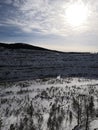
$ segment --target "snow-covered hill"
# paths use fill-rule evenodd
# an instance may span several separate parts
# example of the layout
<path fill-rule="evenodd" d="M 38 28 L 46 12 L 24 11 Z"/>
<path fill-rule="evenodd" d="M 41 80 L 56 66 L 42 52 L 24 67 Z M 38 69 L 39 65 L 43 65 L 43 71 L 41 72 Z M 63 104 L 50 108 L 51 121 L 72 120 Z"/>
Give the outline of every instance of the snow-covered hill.
<path fill-rule="evenodd" d="M 59 75 L 60 75 L 63 77 L 69 76 L 74 77 L 76 76 L 81 77 L 98 77 L 98 54 L 82 53 L 64 53 L 55 51 L 51 51 L 46 49 L 41 48 L 32 46 L 31 45 L 21 44 L 20 43 L 16 44 L 9 45 L 0 43 L 0 81 L 15 81 L 28 79 L 32 79 L 48 77 L 55 77 Z"/>

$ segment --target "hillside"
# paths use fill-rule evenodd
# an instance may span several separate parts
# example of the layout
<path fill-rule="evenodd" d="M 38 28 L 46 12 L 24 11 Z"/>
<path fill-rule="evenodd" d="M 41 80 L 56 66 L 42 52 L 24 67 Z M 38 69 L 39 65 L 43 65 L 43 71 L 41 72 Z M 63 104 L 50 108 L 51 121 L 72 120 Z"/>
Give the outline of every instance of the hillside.
<path fill-rule="evenodd" d="M 63 77 L 71 76 L 72 77 L 78 77 L 97 78 L 98 76 L 98 54 L 82 53 L 62 53 L 57 51 L 53 51 L 46 49 L 21 43 L 13 44 L 6 44 L 0 43 L 0 81 L 16 81 L 21 80 L 32 79 L 48 77 L 56 77 L 59 75 L 61 75 Z"/>
<path fill-rule="evenodd" d="M 8 49 L 25 49 L 38 50 L 49 50 L 47 49 L 46 49 L 39 47 L 28 44 L 22 43 L 17 43 L 13 44 L 15 43 L 11 44 L 1 43 L 0 44 L 1 49 L 2 47 Z"/>

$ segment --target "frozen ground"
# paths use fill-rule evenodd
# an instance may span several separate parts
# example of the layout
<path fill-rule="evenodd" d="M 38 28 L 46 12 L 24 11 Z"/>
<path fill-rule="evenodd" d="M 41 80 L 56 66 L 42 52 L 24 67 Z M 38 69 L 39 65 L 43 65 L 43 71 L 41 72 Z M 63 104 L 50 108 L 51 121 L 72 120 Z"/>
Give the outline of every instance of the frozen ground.
<path fill-rule="evenodd" d="M 0 126 L 1 130 L 78 130 L 91 130 L 98 129 L 98 80 L 91 79 L 77 78 L 67 78 L 63 79 L 58 76 L 57 78 L 53 79 L 38 79 L 30 81 L 24 81 L 13 83 L 6 83 L 0 84 Z"/>

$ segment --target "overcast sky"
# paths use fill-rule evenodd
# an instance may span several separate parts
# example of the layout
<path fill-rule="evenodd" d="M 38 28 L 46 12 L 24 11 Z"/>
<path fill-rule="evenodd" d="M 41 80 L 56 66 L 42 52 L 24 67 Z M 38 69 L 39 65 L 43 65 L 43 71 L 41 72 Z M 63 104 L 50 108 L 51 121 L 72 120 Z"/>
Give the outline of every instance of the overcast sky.
<path fill-rule="evenodd" d="M 0 0 L 0 41 L 3 42 L 22 42 L 29 43 L 31 44 L 49 48 L 52 49 L 66 51 L 87 51 L 94 52 L 98 51 L 98 0 Z M 87 7 L 88 11 L 87 17 L 86 21 L 82 24 L 78 26 L 71 26 L 71 24 L 67 22 L 66 11 L 67 7 L 75 3 L 81 1 Z"/>

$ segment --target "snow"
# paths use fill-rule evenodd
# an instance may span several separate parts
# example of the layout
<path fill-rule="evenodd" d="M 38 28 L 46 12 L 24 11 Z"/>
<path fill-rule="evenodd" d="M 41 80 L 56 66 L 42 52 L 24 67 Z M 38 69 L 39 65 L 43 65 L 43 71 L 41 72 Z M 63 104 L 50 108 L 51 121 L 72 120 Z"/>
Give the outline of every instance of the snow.
<path fill-rule="evenodd" d="M 7 84 L 5 85 L 1 84 L 0 87 L 0 114 L 1 118 L 3 121 L 2 129 L 0 130 L 7 130 L 9 129 L 11 124 L 17 125 L 16 124 L 16 123 L 19 125 L 21 119 L 23 120 L 26 115 L 29 120 L 30 118 L 30 114 L 28 113 L 30 109 L 30 107 L 31 103 L 34 109 L 33 117 L 32 118 L 35 124 L 36 130 L 40 123 L 41 123 L 41 126 L 42 130 L 49 130 L 47 127 L 47 123 L 49 119 L 54 104 L 57 109 L 58 109 L 60 105 L 60 109 L 55 111 L 54 114 L 51 116 L 55 116 L 56 116 L 57 120 L 59 115 L 62 114 L 62 109 L 64 113 L 63 121 L 61 123 L 60 130 L 72 130 L 77 124 L 77 114 L 72 105 L 73 103 L 73 96 L 75 99 L 79 95 L 84 95 L 88 97 L 94 96 L 94 107 L 96 111 L 96 115 L 97 114 L 98 104 L 98 80 L 96 79 L 75 78 L 61 78 L 61 76 L 56 77 L 58 78 L 49 78 L 44 80 L 40 79 L 33 80 L 27 81 L 22 81 L 14 83 L 10 84 L 12 85 Z M 90 130 L 93 130 L 94 128 L 98 128 L 97 122 L 98 120 L 95 116 L 93 120 L 93 118 L 90 119 Z M 71 124 L 70 121 L 69 114 L 70 110 L 72 112 L 73 118 Z M 85 100 L 81 99 L 79 99 L 83 101 Z M 55 112 L 58 113 L 55 115 Z M 41 120 L 42 122 L 38 122 Z M 82 117 L 85 118 L 85 117 L 86 116 Z"/>
<path fill-rule="evenodd" d="M 90 130 L 98 129 L 98 119 L 95 120 L 90 123 Z"/>

